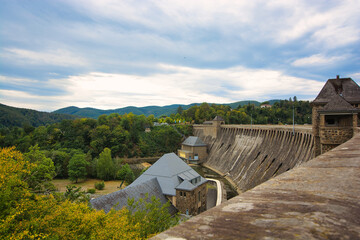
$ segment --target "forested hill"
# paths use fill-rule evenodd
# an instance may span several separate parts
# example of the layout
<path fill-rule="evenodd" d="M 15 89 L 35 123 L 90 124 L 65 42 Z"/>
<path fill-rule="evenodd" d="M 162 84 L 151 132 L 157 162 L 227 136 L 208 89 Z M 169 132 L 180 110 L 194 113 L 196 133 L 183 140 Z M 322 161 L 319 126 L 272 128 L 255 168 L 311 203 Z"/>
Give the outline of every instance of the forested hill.
<path fill-rule="evenodd" d="M 171 105 L 161 107 L 159 106 L 136 107 L 132 106 L 121 108 L 108 110 L 104 110 L 93 108 L 80 108 L 72 106 L 60 109 L 53 112 L 54 113 L 58 113 L 75 115 L 83 117 L 92 118 L 96 119 L 101 115 L 105 114 L 108 115 L 114 113 L 121 115 L 131 112 L 136 115 L 143 115 L 148 116 L 152 114 L 156 117 L 160 117 L 160 116 L 164 115 L 168 116 L 173 113 L 176 113 L 178 108 L 180 106 L 185 110 L 196 104 L 192 104 L 188 105 Z"/>
<path fill-rule="evenodd" d="M 30 126 L 37 127 L 43 125 L 56 123 L 61 121 L 65 119 L 74 119 L 78 118 L 77 116 L 66 114 L 55 113 L 41 112 L 34 110 L 27 109 L 21 108 L 17 108 L 1 104 L 0 105 L 0 128 L 9 127 L 13 127 L 18 126 L 16 127 Z"/>
<path fill-rule="evenodd" d="M 160 106 L 135 107 L 132 106 L 110 110 L 102 110 L 94 108 L 80 108 L 72 106 L 60 109 L 53 112 L 54 113 L 58 113 L 75 115 L 83 117 L 92 118 L 97 119 L 101 115 L 105 114 L 108 115 L 112 113 L 117 113 L 120 115 L 131 112 L 136 115 L 143 115 L 148 116 L 152 114 L 156 117 L 164 116 L 169 116 L 172 114 L 176 114 L 179 107 L 183 110 L 186 110 L 195 105 L 201 105 L 198 103 L 195 103 L 187 105 L 181 105 L 177 104 L 160 107 Z M 240 105 L 242 106 L 250 103 L 256 106 L 260 106 L 260 102 L 250 100 L 252 101 L 241 101 L 228 104 L 221 104 L 224 105 L 228 105 L 234 109 Z M 271 104 L 280 100 L 269 100 L 270 104 Z"/>

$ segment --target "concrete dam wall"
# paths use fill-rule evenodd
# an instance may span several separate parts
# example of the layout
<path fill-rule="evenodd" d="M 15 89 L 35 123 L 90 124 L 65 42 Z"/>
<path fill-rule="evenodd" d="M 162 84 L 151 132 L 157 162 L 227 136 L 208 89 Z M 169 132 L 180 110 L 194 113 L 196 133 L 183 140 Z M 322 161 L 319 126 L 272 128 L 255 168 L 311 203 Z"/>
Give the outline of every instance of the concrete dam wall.
<path fill-rule="evenodd" d="M 311 132 L 311 126 L 307 127 L 296 127 L 294 133 L 292 127 L 281 126 L 277 127 L 263 126 L 225 125 L 218 126 L 215 130 L 213 126 L 199 125 L 194 125 L 194 135 L 200 137 L 208 146 L 209 155 L 207 160 L 203 164 L 208 167 L 215 170 L 224 175 L 236 185 L 238 192 L 242 192 L 250 189 L 260 184 L 313 158 L 314 141 Z"/>

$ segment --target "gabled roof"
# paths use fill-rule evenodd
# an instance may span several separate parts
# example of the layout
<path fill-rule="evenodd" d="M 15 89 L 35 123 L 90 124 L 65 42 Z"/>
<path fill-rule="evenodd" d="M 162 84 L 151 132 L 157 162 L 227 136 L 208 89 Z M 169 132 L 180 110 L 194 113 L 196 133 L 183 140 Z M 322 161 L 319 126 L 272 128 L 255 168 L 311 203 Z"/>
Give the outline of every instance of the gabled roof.
<path fill-rule="evenodd" d="M 146 171 L 129 186 L 137 185 L 147 181 L 152 178 L 156 178 L 161 188 L 163 194 L 165 195 L 176 196 L 176 187 L 180 185 L 182 181 L 187 180 L 189 181 L 197 177 L 201 177 L 199 183 L 195 184 L 195 187 L 200 185 L 208 181 L 202 177 L 174 153 L 169 153 L 164 155 L 157 161 Z"/>
<path fill-rule="evenodd" d="M 128 206 L 127 202 L 129 198 L 134 198 L 135 201 L 145 197 L 147 192 L 150 200 L 153 195 L 161 200 L 159 201 L 163 204 L 167 203 L 167 198 L 163 195 L 159 184 L 156 178 L 153 178 L 138 185 L 130 186 L 118 191 L 90 200 L 92 207 L 98 210 L 104 210 L 107 214 L 113 207 L 117 210 L 121 209 Z M 177 211 L 173 205 L 170 205 L 169 210 L 170 214 L 173 214 Z"/>
<path fill-rule="evenodd" d="M 194 136 L 190 136 L 181 144 L 189 146 L 206 146 L 208 145 L 204 143 L 199 137 Z"/>
<path fill-rule="evenodd" d="M 329 79 L 313 102 L 313 103 L 318 104 L 325 104 L 331 101 L 332 98 L 337 95 L 341 96 L 346 101 L 352 104 L 355 103 L 360 103 L 360 87 L 350 78 L 338 78 L 334 79 Z"/>

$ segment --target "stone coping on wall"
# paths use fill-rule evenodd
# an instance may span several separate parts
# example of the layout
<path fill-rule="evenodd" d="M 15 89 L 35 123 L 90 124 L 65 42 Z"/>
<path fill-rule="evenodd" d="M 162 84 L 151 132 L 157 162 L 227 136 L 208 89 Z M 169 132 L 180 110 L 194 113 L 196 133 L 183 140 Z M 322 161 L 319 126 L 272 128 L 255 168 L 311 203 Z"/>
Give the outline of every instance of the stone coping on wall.
<path fill-rule="evenodd" d="M 360 239 L 360 134 L 356 134 L 352 139 L 330 151 L 314 159 L 276 177 L 226 202 L 156 236 L 152 239 Z"/>
<path fill-rule="evenodd" d="M 221 125 L 221 128 L 241 128 L 252 129 L 271 130 L 284 130 L 293 131 L 293 127 L 294 128 L 296 132 L 306 132 L 311 133 L 312 131 L 312 125 L 295 125 L 295 127 L 292 126 L 294 125 L 234 125 L 230 124 L 232 125 Z"/>

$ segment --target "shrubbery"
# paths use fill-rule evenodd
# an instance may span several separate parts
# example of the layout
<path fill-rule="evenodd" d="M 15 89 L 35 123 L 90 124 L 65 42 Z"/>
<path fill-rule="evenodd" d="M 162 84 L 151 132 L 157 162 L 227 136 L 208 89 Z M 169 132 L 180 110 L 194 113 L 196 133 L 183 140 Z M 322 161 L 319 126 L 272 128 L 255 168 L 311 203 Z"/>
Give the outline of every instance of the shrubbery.
<path fill-rule="evenodd" d="M 96 189 L 91 188 L 86 191 L 88 192 L 86 193 L 95 194 L 96 190 Z"/>
<path fill-rule="evenodd" d="M 105 184 L 104 181 L 100 181 L 102 182 L 96 182 L 95 185 L 95 189 L 99 190 L 103 190 L 105 188 Z"/>

